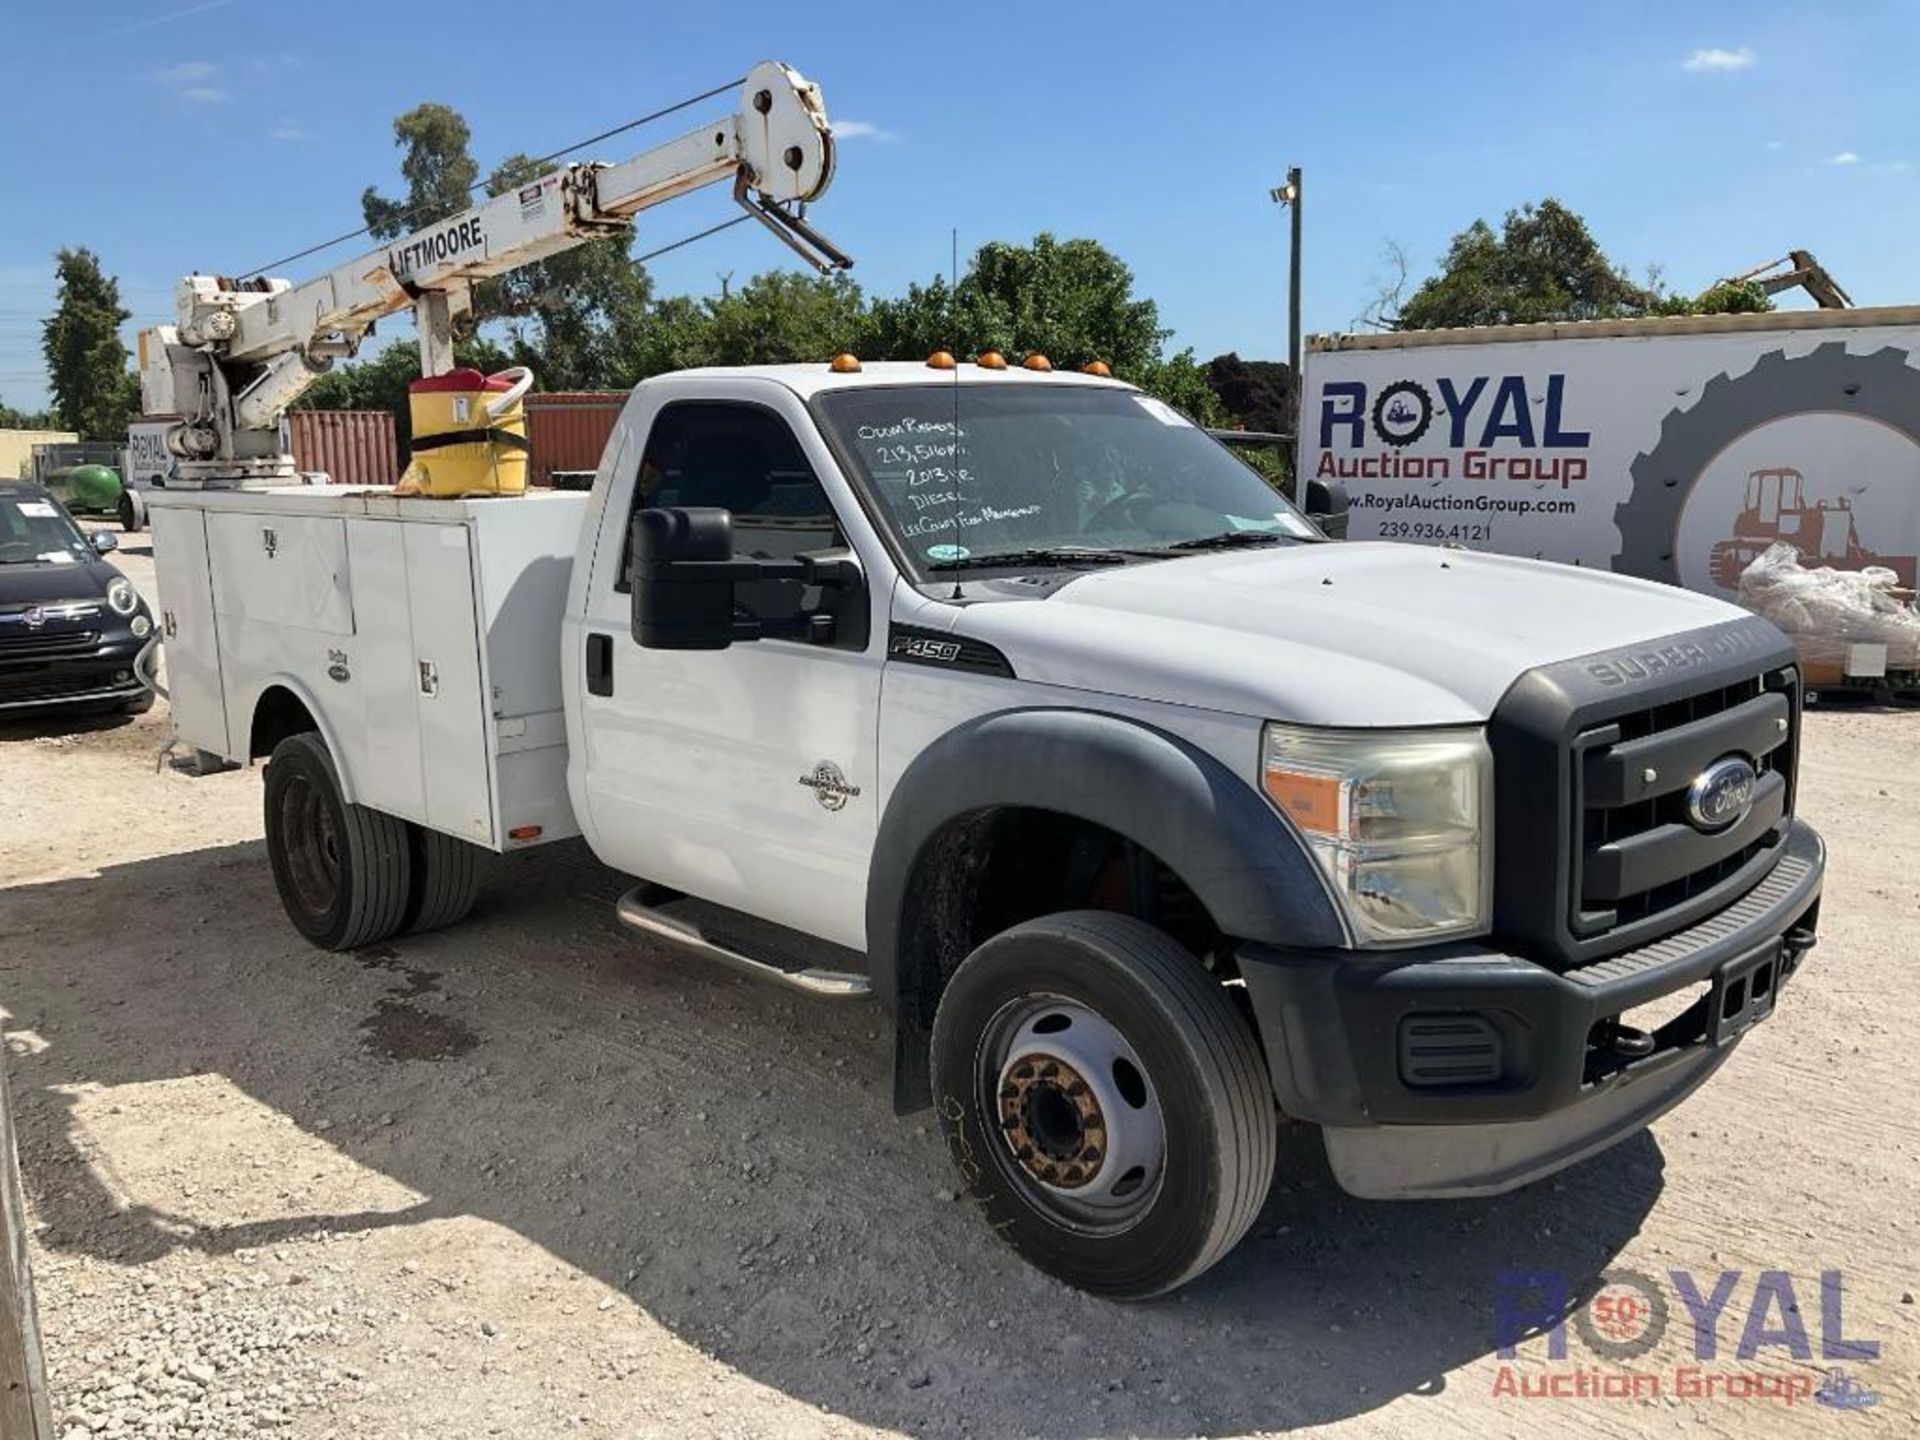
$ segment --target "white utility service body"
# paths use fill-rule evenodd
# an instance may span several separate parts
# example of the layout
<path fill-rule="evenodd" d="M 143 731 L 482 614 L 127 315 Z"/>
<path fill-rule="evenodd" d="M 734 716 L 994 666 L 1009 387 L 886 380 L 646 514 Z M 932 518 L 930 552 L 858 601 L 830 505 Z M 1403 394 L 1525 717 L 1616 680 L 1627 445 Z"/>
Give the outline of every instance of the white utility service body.
<path fill-rule="evenodd" d="M 579 834 L 565 793 L 566 736 L 556 639 L 587 496 L 555 492 L 510 500 L 428 500 L 351 487 L 293 486 L 249 491 L 154 491 L 151 510 L 175 731 L 186 744 L 224 758 L 245 761 L 263 696 L 279 690 L 296 697 L 321 725 L 348 799 L 488 849 L 504 849 L 513 829 L 545 841 Z"/>
<path fill-rule="evenodd" d="M 267 766 L 268 828 L 283 900 L 304 930 L 274 789 L 278 769 L 326 789 L 310 732 L 318 732 L 345 803 L 499 851 L 579 832 L 604 863 L 642 882 L 618 907 L 629 924 L 753 966 L 745 945 L 708 934 L 715 912 L 824 950 L 839 993 L 872 993 L 895 1018 L 897 1104 L 939 1106 L 969 1184 L 1034 1262 L 1106 1294 L 1151 1294 L 1199 1273 L 1252 1222 L 1271 1172 L 1273 1109 L 1322 1126 L 1335 1175 L 1354 1194 L 1388 1197 L 1494 1193 L 1561 1168 L 1639 1129 L 1714 1072 L 1813 944 L 1824 852 L 1791 806 L 1800 709 L 1791 648 L 1768 624 L 1718 600 L 1645 581 L 1501 556 L 1378 543 L 1332 544 L 1222 448 L 1162 404 L 1112 379 L 967 365 L 819 365 L 680 372 L 642 382 L 625 405 L 590 493 L 447 501 L 325 489 L 162 493 L 153 510 L 176 724 L 193 746 Z M 1642 1031 L 1634 1007 L 1697 990 L 1682 1017 Z M 1205 1031 L 1166 1051 L 1155 1016 L 1179 1012 Z M 1203 1099 L 1247 1118 L 1231 1133 L 1195 1118 Z M 398 909 L 342 946 L 405 928 Z"/>

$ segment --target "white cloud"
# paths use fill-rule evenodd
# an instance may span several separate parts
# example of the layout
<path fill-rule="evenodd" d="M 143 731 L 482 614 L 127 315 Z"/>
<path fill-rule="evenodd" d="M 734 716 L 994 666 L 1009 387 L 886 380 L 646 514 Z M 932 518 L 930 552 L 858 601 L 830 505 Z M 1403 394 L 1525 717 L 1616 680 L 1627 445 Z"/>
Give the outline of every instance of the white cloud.
<path fill-rule="evenodd" d="M 1770 140 L 1765 143 L 1765 149 L 1769 151 L 1778 151 L 1785 148 L 1785 142 L 1778 140 Z"/>
<path fill-rule="evenodd" d="M 310 133 L 296 122 L 288 119 L 281 119 L 268 132 L 271 139 L 284 142 L 299 142 L 310 138 Z"/>
<path fill-rule="evenodd" d="M 1851 166 L 1860 163 L 1861 158 L 1859 154 L 1851 150 L 1843 150 L 1827 157 L 1825 163 L 1831 166 Z"/>
<path fill-rule="evenodd" d="M 1682 68 L 1690 72 L 1732 72 L 1750 68 L 1758 58 L 1750 48 L 1743 46 L 1736 49 L 1710 47 L 1694 50 L 1682 63 Z"/>
<path fill-rule="evenodd" d="M 227 7 L 237 0 L 202 0 L 202 2 L 147 18 L 104 32 L 104 38 L 113 38 L 130 35 L 154 28 L 209 11 Z"/>
<path fill-rule="evenodd" d="M 153 79 L 178 98 L 197 103 L 221 103 L 231 98 L 228 90 L 215 82 L 221 76 L 218 65 L 202 61 L 186 61 L 154 72 Z"/>
<path fill-rule="evenodd" d="M 900 134 L 883 128 L 871 122 L 855 119 L 840 119 L 832 123 L 833 134 L 838 138 L 847 139 L 868 138 L 884 142 L 896 142 L 903 138 Z"/>

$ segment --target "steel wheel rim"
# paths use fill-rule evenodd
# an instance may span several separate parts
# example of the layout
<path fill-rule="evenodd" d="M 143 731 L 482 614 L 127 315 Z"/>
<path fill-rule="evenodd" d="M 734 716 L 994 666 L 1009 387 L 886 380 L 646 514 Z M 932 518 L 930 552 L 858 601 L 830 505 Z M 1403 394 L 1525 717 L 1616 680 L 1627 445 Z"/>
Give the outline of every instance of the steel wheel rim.
<path fill-rule="evenodd" d="M 997 1136 L 987 1144 L 997 1166 L 1025 1198 L 1056 1222 L 1085 1233 L 1112 1233 L 1134 1226 L 1153 1204 L 1163 1180 L 1166 1160 L 1165 1120 L 1157 1090 L 1135 1047 L 1111 1022 L 1080 1000 L 1034 994 L 1003 1005 L 985 1029 L 975 1062 L 980 1115 Z"/>
<path fill-rule="evenodd" d="M 302 903 L 312 911 L 323 912 L 331 908 L 338 894 L 341 870 L 340 841 L 332 810 L 317 788 L 303 776 L 292 779 L 283 801 L 281 834 L 288 864 L 289 878 Z"/>

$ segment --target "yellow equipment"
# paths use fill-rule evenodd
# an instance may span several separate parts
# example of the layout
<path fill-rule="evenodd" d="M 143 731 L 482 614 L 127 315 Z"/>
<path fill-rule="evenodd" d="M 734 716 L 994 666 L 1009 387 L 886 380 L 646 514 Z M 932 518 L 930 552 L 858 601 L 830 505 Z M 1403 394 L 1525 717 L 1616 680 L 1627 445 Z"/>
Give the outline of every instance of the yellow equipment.
<path fill-rule="evenodd" d="M 488 377 L 469 367 L 417 380 L 408 387 L 412 432 L 411 461 L 395 490 L 399 494 L 449 498 L 477 494 L 521 494 L 527 485 L 528 447 L 523 400 L 533 381 L 530 369 L 516 366 Z"/>

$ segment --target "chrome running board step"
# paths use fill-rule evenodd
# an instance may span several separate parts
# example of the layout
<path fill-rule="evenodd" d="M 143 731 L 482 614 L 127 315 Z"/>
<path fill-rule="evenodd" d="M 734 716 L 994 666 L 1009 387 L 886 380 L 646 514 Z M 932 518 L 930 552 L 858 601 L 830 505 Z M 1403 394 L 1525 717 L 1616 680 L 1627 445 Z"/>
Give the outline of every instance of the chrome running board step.
<path fill-rule="evenodd" d="M 871 994 L 870 978 L 856 971 L 808 964 L 803 956 L 777 952 L 814 950 L 857 959 L 855 953 L 744 916 L 644 884 L 622 895 L 616 906 L 618 920 L 627 927 L 673 943 L 743 973 L 819 999 L 859 999 Z M 766 959 L 748 953 L 739 944 L 755 931 L 765 941 Z M 669 914 L 663 906 L 668 903 L 687 914 Z"/>

